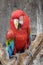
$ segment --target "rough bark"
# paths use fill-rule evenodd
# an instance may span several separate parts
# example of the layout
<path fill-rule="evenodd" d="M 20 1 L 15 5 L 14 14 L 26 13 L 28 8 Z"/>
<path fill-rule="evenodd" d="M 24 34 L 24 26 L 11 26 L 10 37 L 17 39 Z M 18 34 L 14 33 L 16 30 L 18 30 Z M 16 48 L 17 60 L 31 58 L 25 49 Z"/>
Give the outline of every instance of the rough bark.
<path fill-rule="evenodd" d="M 23 53 L 14 55 L 13 58 L 9 59 L 6 58 L 6 54 L 5 54 L 5 51 L 3 50 L 3 47 L 0 45 L 0 51 L 2 52 L 0 53 L 0 61 L 1 61 L 2 65 L 31 65 L 33 61 L 42 48 L 43 46 L 43 33 L 39 34 L 34 41 L 31 43 L 30 48 Z M 4 51 L 4 52 L 3 51 Z"/>

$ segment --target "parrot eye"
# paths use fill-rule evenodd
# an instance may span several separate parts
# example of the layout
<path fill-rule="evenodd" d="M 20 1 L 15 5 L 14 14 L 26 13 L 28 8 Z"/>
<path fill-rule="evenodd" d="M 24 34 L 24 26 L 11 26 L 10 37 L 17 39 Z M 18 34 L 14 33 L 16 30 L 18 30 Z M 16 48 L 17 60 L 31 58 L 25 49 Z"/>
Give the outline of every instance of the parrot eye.
<path fill-rule="evenodd" d="M 14 25 L 17 30 L 18 27 L 18 22 L 19 20 L 18 19 L 14 19 Z"/>

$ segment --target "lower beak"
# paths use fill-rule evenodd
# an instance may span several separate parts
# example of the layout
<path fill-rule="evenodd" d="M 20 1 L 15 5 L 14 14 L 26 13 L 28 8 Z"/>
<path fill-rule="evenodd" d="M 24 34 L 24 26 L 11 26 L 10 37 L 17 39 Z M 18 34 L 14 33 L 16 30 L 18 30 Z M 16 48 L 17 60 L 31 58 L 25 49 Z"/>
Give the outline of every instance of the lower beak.
<path fill-rule="evenodd" d="M 18 25 L 18 29 L 21 28 L 21 24 L 19 23 Z"/>

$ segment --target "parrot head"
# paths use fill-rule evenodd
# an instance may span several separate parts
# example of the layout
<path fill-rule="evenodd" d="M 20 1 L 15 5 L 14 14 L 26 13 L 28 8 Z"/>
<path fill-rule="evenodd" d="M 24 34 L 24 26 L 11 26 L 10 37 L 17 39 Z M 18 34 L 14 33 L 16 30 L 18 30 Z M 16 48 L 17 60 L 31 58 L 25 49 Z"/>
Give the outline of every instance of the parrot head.
<path fill-rule="evenodd" d="M 11 15 L 10 22 L 10 27 L 12 28 L 19 29 L 23 26 L 24 22 L 27 22 L 28 20 L 28 18 L 26 14 L 21 10 L 15 10 L 17 11 L 13 11 Z"/>

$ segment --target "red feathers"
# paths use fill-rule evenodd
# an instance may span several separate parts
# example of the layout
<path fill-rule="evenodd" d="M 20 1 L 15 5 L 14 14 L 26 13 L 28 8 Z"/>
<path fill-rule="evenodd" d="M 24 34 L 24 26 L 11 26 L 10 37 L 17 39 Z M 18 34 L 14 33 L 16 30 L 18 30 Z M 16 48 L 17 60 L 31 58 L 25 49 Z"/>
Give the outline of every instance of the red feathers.
<path fill-rule="evenodd" d="M 17 11 L 13 11 L 11 15 L 10 22 L 10 28 L 13 32 L 12 36 L 15 36 L 14 37 L 15 44 L 14 51 L 14 55 L 17 51 L 21 51 L 23 48 L 23 50 L 27 49 L 30 43 L 30 20 L 28 16 L 21 10 L 15 10 Z M 14 25 L 14 19 L 18 19 L 19 21 L 20 16 L 23 16 L 23 24 L 22 24 L 20 29 L 17 30 Z M 12 32 L 11 31 L 11 33 L 12 33 Z M 14 34 L 15 35 L 13 35 L 13 34 Z"/>

